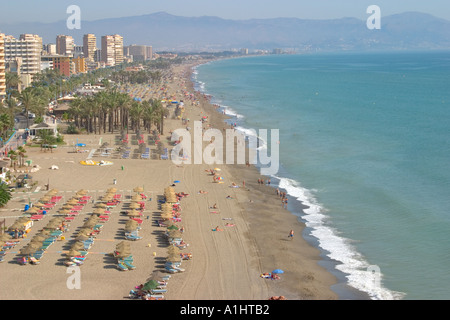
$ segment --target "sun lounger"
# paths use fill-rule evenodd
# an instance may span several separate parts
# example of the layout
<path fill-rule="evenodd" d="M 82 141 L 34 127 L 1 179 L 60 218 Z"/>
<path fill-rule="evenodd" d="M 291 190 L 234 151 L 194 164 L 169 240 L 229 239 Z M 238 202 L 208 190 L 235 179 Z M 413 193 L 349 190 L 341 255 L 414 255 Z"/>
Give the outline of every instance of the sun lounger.
<path fill-rule="evenodd" d="M 118 263 L 117 265 L 119 269 L 119 270 L 124 271 L 128 271 L 129 269 L 122 263 Z"/>
<path fill-rule="evenodd" d="M 143 238 L 139 236 L 135 237 L 137 236 L 126 236 L 126 239 L 129 240 L 135 241 L 140 240 Z"/>
<path fill-rule="evenodd" d="M 163 293 L 167 292 L 167 289 L 152 289 L 149 291 L 153 294 L 158 293 Z"/>
<path fill-rule="evenodd" d="M 121 262 L 130 270 L 133 270 L 137 268 L 131 263 L 131 262 L 124 260 L 126 261 Z"/>
<path fill-rule="evenodd" d="M 165 265 L 165 270 L 166 270 L 170 273 L 178 273 L 179 271 L 173 268 L 166 266 Z"/>

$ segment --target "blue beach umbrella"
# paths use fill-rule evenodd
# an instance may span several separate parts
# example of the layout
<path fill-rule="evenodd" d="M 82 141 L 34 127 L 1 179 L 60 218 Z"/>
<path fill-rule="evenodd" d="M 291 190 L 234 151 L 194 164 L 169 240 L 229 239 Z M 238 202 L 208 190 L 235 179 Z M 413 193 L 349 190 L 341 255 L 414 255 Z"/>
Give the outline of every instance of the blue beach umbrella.
<path fill-rule="evenodd" d="M 271 272 L 274 274 L 280 274 L 284 273 L 284 271 L 280 269 L 276 269 Z"/>
<path fill-rule="evenodd" d="M 180 181 L 179 180 L 175 180 L 174 183 L 180 183 Z"/>

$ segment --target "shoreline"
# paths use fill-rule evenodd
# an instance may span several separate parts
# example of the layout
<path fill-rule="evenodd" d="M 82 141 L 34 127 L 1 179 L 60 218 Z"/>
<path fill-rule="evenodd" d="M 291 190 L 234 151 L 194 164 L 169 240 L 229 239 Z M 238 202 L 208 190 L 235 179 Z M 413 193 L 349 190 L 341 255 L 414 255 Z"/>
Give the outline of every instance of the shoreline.
<path fill-rule="evenodd" d="M 342 300 L 371 300 L 368 294 L 353 287 L 347 284 L 345 279 L 346 275 L 342 272 L 335 268 L 338 262 L 332 259 L 327 256 L 327 251 L 321 248 L 318 241 L 314 236 L 310 235 L 311 228 L 307 227 L 303 218 L 301 217 L 306 213 L 302 210 L 309 208 L 307 205 L 303 204 L 300 200 L 296 199 L 289 195 L 287 195 L 289 202 L 287 210 L 292 216 L 296 217 L 298 223 L 302 225 L 302 236 L 307 243 L 309 245 L 318 250 L 320 258 L 317 262 L 318 265 L 326 269 L 335 279 L 335 283 L 330 284 L 330 289 L 337 295 L 337 299 Z M 228 114 L 223 117 L 223 121 L 231 120 L 234 117 Z M 280 185 L 272 183 L 269 187 L 275 191 Z M 192 79 L 192 75 L 190 76 L 192 86 L 195 87 L 195 84 Z M 199 64 L 192 67 L 193 70 L 203 64 Z M 260 170 L 254 165 L 252 165 L 256 171 Z M 269 179 L 273 179 L 273 177 L 267 177 L 266 175 L 265 180 Z M 220 114 L 218 110 L 215 110 L 217 114 Z M 213 62 L 214 61 L 209 61 L 206 63 Z"/>

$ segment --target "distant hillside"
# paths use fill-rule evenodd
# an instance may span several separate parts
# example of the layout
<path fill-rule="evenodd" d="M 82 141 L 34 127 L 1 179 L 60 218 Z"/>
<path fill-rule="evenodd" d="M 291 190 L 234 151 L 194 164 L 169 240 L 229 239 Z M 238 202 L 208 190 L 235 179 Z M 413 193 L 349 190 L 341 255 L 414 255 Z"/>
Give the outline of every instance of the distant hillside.
<path fill-rule="evenodd" d="M 28 23 L 17 25 L 8 25 L 0 23 L 0 31 L 17 36 L 22 33 L 33 33 L 41 35 L 44 39 L 44 43 L 54 43 L 58 34 L 73 35 L 77 44 L 82 45 L 82 34 L 93 33 L 97 35 L 99 46 L 101 35 L 118 33 L 124 37 L 125 45 L 136 44 L 151 45 L 157 50 L 195 51 L 200 50 L 228 50 L 234 48 L 265 49 L 282 48 L 294 48 L 299 50 L 397 50 L 438 49 L 450 49 L 450 22 L 427 14 L 411 12 L 382 17 L 380 30 L 369 30 L 366 26 L 366 21 L 350 18 L 327 20 L 313 20 L 290 18 L 239 20 L 231 20 L 208 16 L 198 17 L 180 17 L 161 12 L 147 15 L 89 21 L 82 21 L 81 30 L 67 30 L 65 21 L 47 24 L 41 23 Z"/>

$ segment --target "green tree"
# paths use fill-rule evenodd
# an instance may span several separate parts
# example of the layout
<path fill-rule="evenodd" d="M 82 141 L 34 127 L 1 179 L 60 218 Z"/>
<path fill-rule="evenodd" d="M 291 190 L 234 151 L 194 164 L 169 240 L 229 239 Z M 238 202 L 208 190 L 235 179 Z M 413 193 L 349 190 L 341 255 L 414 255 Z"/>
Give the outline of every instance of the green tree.
<path fill-rule="evenodd" d="M 2 182 L 1 184 L 0 182 L 0 207 L 4 207 L 11 199 L 12 197 L 11 192 L 9 189 L 8 185 Z"/>

